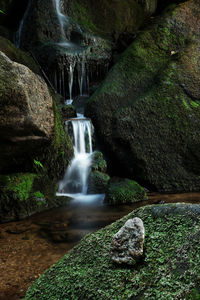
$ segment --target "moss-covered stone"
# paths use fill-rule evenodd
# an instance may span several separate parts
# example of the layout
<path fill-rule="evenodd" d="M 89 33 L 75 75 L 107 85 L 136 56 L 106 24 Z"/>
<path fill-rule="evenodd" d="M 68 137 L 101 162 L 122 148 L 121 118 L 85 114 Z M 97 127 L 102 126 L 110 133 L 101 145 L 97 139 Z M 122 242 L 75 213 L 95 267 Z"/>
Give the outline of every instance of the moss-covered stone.
<path fill-rule="evenodd" d="M 75 105 L 63 105 L 61 106 L 60 106 L 62 113 L 63 118 L 65 121 L 71 118 L 73 118 L 77 116 L 75 107 L 73 106 Z"/>
<path fill-rule="evenodd" d="M 125 180 L 120 179 L 112 180 L 110 182 L 106 193 L 106 197 L 105 201 L 109 203 L 110 204 L 126 204 L 133 203 L 145 200 L 147 200 L 147 195 L 145 189 L 142 187 L 136 182 L 132 180 L 128 179 L 123 179 Z"/>
<path fill-rule="evenodd" d="M 29 300 L 34 299 L 62 299 L 97 299 L 101 300 L 116 299 L 184 299 L 191 299 L 192 295 L 199 294 L 200 273 L 199 266 L 200 236 L 200 205 L 177 204 L 173 205 L 165 205 L 149 206 L 134 211 L 127 216 L 105 228 L 87 236 L 55 265 L 45 272 L 29 289 L 26 295 L 25 299 Z M 144 256 L 134 267 L 127 267 L 116 266 L 112 261 L 110 255 L 110 244 L 113 236 L 124 224 L 129 218 L 139 217 L 144 221 L 145 231 Z"/>
<path fill-rule="evenodd" d="M 200 142 L 200 135 L 197 129 L 200 125 L 200 112 L 199 107 L 200 95 L 199 91 L 200 77 L 199 35 L 200 17 L 199 19 L 200 4 L 191 0 L 166 10 L 162 16 L 155 18 L 154 23 L 144 29 L 135 41 L 122 55 L 116 64 L 111 70 L 101 86 L 90 99 L 86 109 L 86 115 L 91 118 L 98 134 L 107 149 L 107 153 L 112 161 L 115 174 L 119 174 L 119 168 L 124 176 L 131 177 L 156 189 L 173 192 L 178 191 L 198 191 L 200 187 L 200 158 L 198 150 Z"/>
<path fill-rule="evenodd" d="M 68 200 L 68 198 L 59 197 L 58 199 L 55 195 L 57 188 L 57 181 L 50 179 L 47 173 L 42 164 L 37 161 L 36 160 L 38 168 L 35 168 L 36 173 L 15 173 L 8 175 L 0 175 L 0 223 L 16 220 L 22 219 L 35 213 L 65 204 Z M 42 167 L 42 170 L 38 169 Z"/>
<path fill-rule="evenodd" d="M 0 197 L 5 197 L 9 198 L 13 197 L 13 198 L 18 200 L 21 201 L 27 200 L 29 196 L 32 189 L 33 183 L 36 176 L 36 174 L 23 174 L 18 173 L 20 174 L 4 175 L 0 175 L 1 194 L 2 196 Z"/>
<path fill-rule="evenodd" d="M 37 74 L 41 74 L 39 66 L 36 64 L 33 58 L 30 53 L 23 51 L 15 47 L 15 45 L 7 39 L 1 36 L 0 37 L 0 51 L 4 52 L 12 61 L 22 64 L 26 66 L 35 73 Z"/>
<path fill-rule="evenodd" d="M 103 173 L 99 171 L 91 171 L 91 172 L 89 176 L 88 189 L 87 193 L 90 194 L 101 194 L 106 192 L 110 178 L 111 177 L 107 174 Z"/>
<path fill-rule="evenodd" d="M 133 33 L 137 30 L 144 20 L 145 14 L 145 5 L 140 1 L 127 0 L 122 2 L 117 0 L 118 1 L 99 1 L 95 4 L 91 1 L 85 1 L 75 0 L 77 1 L 72 1 L 69 10 L 71 15 L 76 22 L 80 24 L 91 33 L 100 36 L 117 40 L 119 38 L 120 34 L 124 32 L 129 33 Z"/>

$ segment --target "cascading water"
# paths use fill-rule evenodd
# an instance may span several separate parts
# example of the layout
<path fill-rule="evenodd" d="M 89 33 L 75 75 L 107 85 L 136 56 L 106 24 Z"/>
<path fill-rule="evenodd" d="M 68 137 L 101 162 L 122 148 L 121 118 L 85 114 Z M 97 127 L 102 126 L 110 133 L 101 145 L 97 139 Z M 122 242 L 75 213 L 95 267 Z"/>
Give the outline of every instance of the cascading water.
<path fill-rule="evenodd" d="M 65 33 L 64 28 L 67 24 L 68 23 L 68 19 L 63 13 L 62 15 L 61 8 L 61 4 L 60 0 L 53 0 L 54 6 L 56 10 L 57 15 L 60 26 L 61 36 L 62 40 L 64 39 L 65 41 L 66 37 Z"/>
<path fill-rule="evenodd" d="M 66 122 L 71 124 L 73 129 L 74 149 L 74 157 L 71 164 L 67 170 L 63 180 L 59 183 L 59 193 L 72 194 L 81 194 L 85 195 L 87 192 L 88 181 L 88 177 L 90 169 L 92 154 L 92 126 L 90 120 L 83 117 L 81 118 L 72 119 Z"/>
<path fill-rule="evenodd" d="M 15 34 L 15 39 L 14 37 L 16 47 L 19 48 L 20 48 L 21 44 L 22 33 L 23 31 L 24 23 L 27 17 L 30 7 L 32 3 L 32 0 L 30 0 L 28 3 L 26 10 L 22 19 L 19 25 L 19 27 L 16 33 Z"/>
<path fill-rule="evenodd" d="M 73 130 L 74 157 L 72 160 L 70 165 L 66 171 L 64 178 L 61 182 L 60 180 L 57 196 L 68 196 L 72 198 L 80 200 L 84 199 L 84 200 L 88 199 L 93 200 L 104 199 L 104 194 L 91 195 L 87 195 L 88 183 L 88 178 L 89 176 L 93 153 L 92 144 L 92 125 L 90 120 L 86 118 L 81 114 L 78 118 L 71 119 L 66 122 L 67 127 L 70 123 Z"/>

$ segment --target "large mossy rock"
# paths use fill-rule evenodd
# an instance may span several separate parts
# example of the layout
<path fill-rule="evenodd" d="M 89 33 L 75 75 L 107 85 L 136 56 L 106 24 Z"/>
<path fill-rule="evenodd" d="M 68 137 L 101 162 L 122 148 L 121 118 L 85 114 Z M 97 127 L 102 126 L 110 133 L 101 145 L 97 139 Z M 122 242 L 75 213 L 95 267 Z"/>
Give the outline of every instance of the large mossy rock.
<path fill-rule="evenodd" d="M 189 299 L 191 294 L 200 293 L 199 286 L 200 275 L 199 270 L 200 230 L 200 205 L 177 204 L 167 205 L 147 206 L 132 212 L 127 216 L 105 228 L 87 236 L 57 263 L 44 273 L 29 289 L 26 295 L 25 299 L 29 300 L 34 299 L 47 299 L 51 300 L 58 299 L 62 300 L 67 299 L 96 299 L 100 300 L 119 299 Z M 142 219 L 145 229 L 144 256 L 142 260 L 132 267 L 120 267 L 115 265 L 112 261 L 110 255 L 110 244 L 114 234 L 124 225 L 127 220 L 134 217 L 138 217 Z"/>
<path fill-rule="evenodd" d="M 111 40 L 116 41 L 121 38 L 127 36 L 127 37 L 137 31 L 143 22 L 145 17 L 155 12 L 157 4 L 157 0 L 150 1 L 148 0 L 142 1 L 128 0 L 122 1 L 118 0 L 114 0 L 109 1 L 105 0 L 99 1 L 94 4 L 93 0 L 74 0 L 76 1 L 71 1 L 71 5 L 69 7 L 69 11 L 74 20 L 85 28 L 91 33 Z"/>
<path fill-rule="evenodd" d="M 33 152 L 38 153 L 37 148 L 48 143 L 53 138 L 54 130 L 54 119 L 53 102 L 47 86 L 43 79 L 39 76 L 35 74 L 23 65 L 13 62 L 2 52 L 0 52 L 0 63 L 1 67 L 0 72 L 0 103 L 1 107 L 0 116 L 0 137 L 2 146 L 1 149 L 1 155 L 0 172 L 4 171 L 9 163 L 10 166 L 16 160 L 21 159 Z M 19 150 L 19 144 L 22 144 Z"/>
<path fill-rule="evenodd" d="M 154 19 L 153 24 L 143 31 L 133 44 L 125 51 L 119 60 L 109 73 L 102 85 L 91 98 L 87 106 L 86 113 L 92 120 L 97 132 L 116 166 L 126 175 L 157 189 L 164 191 L 196 191 L 200 189 L 200 154 L 199 150 L 200 142 L 200 96 L 200 43 L 199 39 L 200 29 L 200 3 L 192 0 L 167 9 L 162 16 Z"/>
<path fill-rule="evenodd" d="M 142 187 L 136 182 L 132 180 L 128 179 L 120 179 L 116 180 L 111 180 L 111 182 L 110 182 L 106 193 L 106 197 L 105 201 L 109 203 L 110 204 L 128 204 L 142 201 L 147 200 L 147 195 L 145 189 Z"/>
<path fill-rule="evenodd" d="M 55 194 L 57 187 L 57 182 L 62 176 L 73 154 L 73 149 L 71 140 L 65 131 L 64 124 L 60 110 L 60 96 L 52 92 L 47 86 L 44 80 L 39 74 L 39 68 L 28 54 L 19 50 L 10 41 L 0 37 L 0 136 L 1 143 L 0 152 L 0 222 L 23 218 L 35 212 L 56 206 L 64 202 L 55 198 Z M 41 202 L 39 195 L 43 195 L 45 201 Z"/>

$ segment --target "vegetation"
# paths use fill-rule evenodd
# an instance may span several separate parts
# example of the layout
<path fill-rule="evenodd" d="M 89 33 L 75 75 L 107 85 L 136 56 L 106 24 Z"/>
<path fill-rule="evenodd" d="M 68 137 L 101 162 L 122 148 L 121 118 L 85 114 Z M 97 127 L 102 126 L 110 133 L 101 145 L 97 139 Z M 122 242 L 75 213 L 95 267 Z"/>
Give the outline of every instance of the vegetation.
<path fill-rule="evenodd" d="M 111 181 L 108 188 L 106 195 L 106 201 L 111 204 L 119 204 L 132 203 L 144 200 L 147 200 L 147 195 L 143 187 L 142 187 L 136 182 L 132 180 L 126 179 L 122 180 L 117 180 L 113 182 Z"/>
<path fill-rule="evenodd" d="M 200 205 L 191 205 L 177 204 L 175 205 L 165 205 L 149 206 L 135 211 L 124 218 L 101 230 L 93 234 L 89 234 L 62 259 L 55 265 L 45 272 L 32 286 L 27 293 L 25 299 L 36 299 L 40 300 L 47 299 L 97 299 L 101 300 L 116 299 L 162 299 L 195 299 L 199 293 L 200 279 L 199 257 L 200 249 Z M 144 258 L 137 265 L 132 267 L 115 265 L 111 260 L 109 252 L 111 240 L 113 236 L 120 228 L 124 224 L 126 220 L 135 216 L 139 217 L 144 221 L 145 231 Z"/>

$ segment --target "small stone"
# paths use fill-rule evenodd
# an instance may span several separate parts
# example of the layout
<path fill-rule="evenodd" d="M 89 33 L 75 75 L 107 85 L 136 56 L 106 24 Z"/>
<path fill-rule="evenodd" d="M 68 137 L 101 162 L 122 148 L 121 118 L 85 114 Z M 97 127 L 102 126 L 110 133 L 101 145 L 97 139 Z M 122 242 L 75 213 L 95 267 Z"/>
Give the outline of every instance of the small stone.
<path fill-rule="evenodd" d="M 137 259 L 143 255 L 143 248 L 145 232 L 143 222 L 140 218 L 136 217 L 128 220 L 124 225 L 114 236 L 111 242 L 110 251 L 111 255 L 111 259 L 116 263 L 119 264 L 123 264 L 123 263 L 127 264 L 132 265 L 135 259 Z"/>

